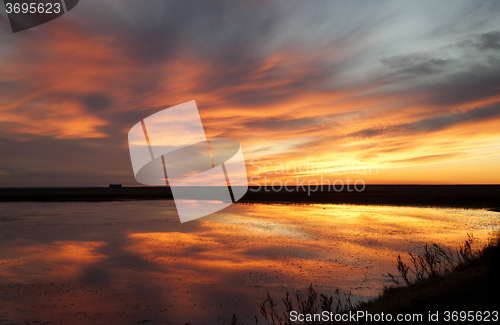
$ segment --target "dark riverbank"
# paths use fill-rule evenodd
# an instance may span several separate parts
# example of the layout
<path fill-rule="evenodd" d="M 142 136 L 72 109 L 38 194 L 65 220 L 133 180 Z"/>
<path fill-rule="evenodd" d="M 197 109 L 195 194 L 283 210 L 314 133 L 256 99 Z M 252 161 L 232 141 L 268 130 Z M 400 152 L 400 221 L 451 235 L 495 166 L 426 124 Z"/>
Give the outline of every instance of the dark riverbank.
<path fill-rule="evenodd" d="M 500 280 L 498 276 L 500 269 L 500 240 L 498 236 L 477 252 L 462 250 L 472 245 L 471 240 L 457 249 L 464 258 L 452 268 L 443 273 L 433 275 L 429 257 L 434 258 L 435 265 L 440 267 L 448 261 L 453 259 L 451 255 L 443 255 L 432 253 L 432 249 L 422 260 L 427 268 L 425 277 L 419 281 L 413 281 L 410 285 L 385 288 L 384 292 L 375 300 L 361 304 L 353 311 L 363 311 L 367 313 L 389 313 L 393 314 L 402 313 L 408 314 L 417 313 L 424 315 L 424 320 L 428 320 L 428 313 L 433 312 L 435 321 L 464 321 L 466 317 L 468 322 L 477 323 L 498 319 L 498 301 L 497 297 L 500 286 Z M 421 265 L 417 260 L 417 264 L 409 265 L 411 270 L 416 270 Z M 451 318 L 453 310 L 455 315 Z M 496 317 L 491 313 L 496 312 Z"/>
<path fill-rule="evenodd" d="M 268 203 L 272 202 L 289 203 L 304 203 L 308 204 L 317 203 L 340 204 L 393 205 L 440 206 L 500 209 L 500 185 L 367 185 L 364 191 L 358 192 L 353 190 L 349 191 L 345 188 L 339 192 L 334 191 L 330 186 L 314 191 L 314 187 L 301 187 L 297 188 L 291 187 L 277 191 L 262 187 L 250 187 L 247 193 L 239 202 L 244 203 Z M 172 194 L 169 187 L 126 187 L 118 188 L 96 187 L 94 188 L 6 188 L 0 189 L 0 201 L 62 201 L 104 201 L 127 200 L 159 200 L 172 199 Z"/>

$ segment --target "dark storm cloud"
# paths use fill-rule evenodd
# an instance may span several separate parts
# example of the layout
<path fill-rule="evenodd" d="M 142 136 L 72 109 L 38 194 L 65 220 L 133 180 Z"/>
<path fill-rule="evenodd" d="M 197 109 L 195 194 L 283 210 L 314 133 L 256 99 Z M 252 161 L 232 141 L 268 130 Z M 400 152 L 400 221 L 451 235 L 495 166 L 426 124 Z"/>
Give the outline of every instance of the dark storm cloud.
<path fill-rule="evenodd" d="M 492 119 L 500 119 L 500 105 L 498 104 L 477 108 L 463 112 L 458 112 L 420 120 L 415 122 L 385 127 L 364 129 L 347 135 L 349 137 L 370 138 L 382 136 L 391 136 L 395 134 L 407 136 L 411 136 L 414 134 L 428 133 L 435 132 L 463 124 L 469 123 L 486 121 Z"/>
<path fill-rule="evenodd" d="M 120 49 L 120 53 L 145 69 L 159 68 L 180 57 L 203 63 L 208 70 L 200 70 L 193 87 L 197 93 L 210 93 L 223 90 L 225 101 L 237 105 L 261 105 L 280 102 L 296 94 L 316 89 L 321 90 L 328 88 L 327 83 L 348 67 L 354 65 L 358 58 L 354 56 L 346 57 L 336 62 L 329 62 L 329 58 L 321 51 L 349 47 L 351 41 L 368 36 L 372 32 L 384 25 L 383 15 L 371 15 L 371 19 L 363 19 L 370 11 L 359 11 L 359 6 L 339 2 L 334 6 L 331 1 L 316 1 L 309 6 L 301 1 L 272 1 L 242 2 L 213 0 L 215 1 L 151 1 L 146 4 L 135 1 L 116 1 L 101 5 L 101 11 L 95 12 L 95 5 L 81 6 L 78 21 L 92 34 L 110 39 L 112 46 Z M 167 67 L 161 74 L 152 73 L 137 81 L 137 94 L 161 91 L 157 86 L 172 77 Z M 326 13 L 334 9 L 338 12 L 343 12 L 342 16 L 332 20 Z M 270 65 L 266 61 L 270 56 L 277 53 L 282 56 Z M 360 16 L 348 17 L 358 11 Z M 318 28 L 322 29 L 322 33 L 317 33 Z"/>
<path fill-rule="evenodd" d="M 21 85 L 18 82 L 14 81 L 0 81 L 0 92 L 1 92 L 7 95 L 10 91 L 18 89 Z"/>
<path fill-rule="evenodd" d="M 452 153 L 454 154 L 447 154 L 431 155 L 427 155 L 409 158 L 408 159 L 394 160 L 388 162 L 398 164 L 401 163 L 408 163 L 427 162 L 425 163 L 436 161 L 444 160 L 452 158 L 457 156 L 458 154 Z"/>
<path fill-rule="evenodd" d="M 262 62 L 259 60 L 253 65 L 239 65 L 235 62 L 234 66 L 225 70 L 223 66 L 218 72 L 211 74 L 205 76 L 197 89 L 207 92 L 213 91 L 225 87 L 234 87 L 237 89 L 229 89 L 225 96 L 226 100 L 236 105 L 260 105 L 280 102 L 301 93 L 322 88 L 325 82 L 335 76 L 336 72 L 334 68 L 323 65 L 312 65 L 300 63 L 288 68 L 284 67 L 275 67 L 255 77 L 255 71 L 261 67 Z M 256 86 L 246 90 L 245 85 L 254 85 Z M 240 90 L 235 86 L 241 86 Z"/>
<path fill-rule="evenodd" d="M 399 129 L 399 126 L 394 127 L 393 125 L 393 127 L 373 128 L 364 129 L 359 131 L 347 134 L 348 137 L 361 138 L 370 138 L 389 133 L 394 133 L 395 129 Z"/>
<path fill-rule="evenodd" d="M 229 59 L 248 55 L 262 40 L 266 40 L 273 31 L 273 26 L 279 22 L 279 12 L 275 6 L 266 5 L 254 7 L 232 1 L 151 1 L 147 3 L 123 0 L 100 5 L 100 12 L 95 12 L 96 3 L 90 4 L 83 9 L 80 19 L 82 23 L 87 24 L 94 33 L 107 35 L 120 34 L 119 38 L 113 39 L 114 45 L 123 48 L 123 54 L 132 56 L 137 63 L 146 65 L 162 63 L 179 53 L 188 50 L 203 54 L 203 56 L 224 63 Z"/>
<path fill-rule="evenodd" d="M 55 139 L 48 137 L 39 137 L 31 140 L 19 141 L 0 137 L 0 149 L 2 153 L 1 169 L 6 175 L 1 176 L 1 186 L 18 186 L 22 184 L 33 186 L 70 186 L 79 185 L 83 186 L 106 185 L 111 183 L 136 184 L 130 163 L 128 148 L 116 144 L 123 143 L 114 138 L 88 139 Z"/>
<path fill-rule="evenodd" d="M 274 118 L 269 118 L 254 120 L 242 123 L 242 126 L 252 129 L 265 129 L 278 131 L 303 130 L 305 131 L 313 129 L 316 130 L 326 127 L 324 120 L 317 118 L 307 118 L 293 119 L 282 117 L 272 117 Z"/>
<path fill-rule="evenodd" d="M 108 109 L 112 106 L 113 99 L 104 93 L 94 93 L 92 94 L 84 95 L 81 101 L 89 112 L 96 112 Z"/>
<path fill-rule="evenodd" d="M 449 59 L 444 59 L 434 58 L 429 55 L 415 54 L 409 55 L 397 56 L 381 59 L 381 63 L 385 65 L 388 68 L 395 71 L 400 74 L 416 76 L 430 74 L 443 71 L 445 67 L 454 61 Z"/>
<path fill-rule="evenodd" d="M 498 31 L 494 31 L 496 32 L 492 32 L 481 34 L 479 38 L 480 42 L 478 45 L 480 49 L 496 49 L 496 50 L 500 49 L 500 32 Z"/>
<path fill-rule="evenodd" d="M 420 94 L 418 98 L 412 102 L 416 104 L 420 104 L 439 109 L 453 110 L 454 105 L 469 103 L 473 104 L 489 98 L 497 98 L 500 85 L 500 51 L 496 50 L 500 35 L 500 31 L 493 31 L 485 33 L 472 35 L 467 38 L 449 45 L 443 46 L 430 52 L 420 52 L 411 54 L 381 58 L 380 62 L 387 68 L 381 78 L 398 87 L 398 94 Z M 406 87 L 405 81 L 410 81 Z"/>
<path fill-rule="evenodd" d="M 443 82 L 434 84 L 430 87 L 426 87 L 432 94 L 423 101 L 431 104 L 445 106 L 463 103 L 472 103 L 489 98 L 498 96 L 498 89 L 500 86 L 500 60 L 495 60 L 488 64 L 477 64 L 470 66 L 467 70 L 456 73 L 451 73 Z"/>
<path fill-rule="evenodd" d="M 457 124 L 484 121 L 490 119 L 496 119 L 500 118 L 500 105 L 496 104 L 497 105 L 488 106 L 474 109 L 464 112 L 460 112 L 427 119 L 406 125 L 414 130 L 421 131 L 428 131 L 432 132 L 441 130 Z"/>
<path fill-rule="evenodd" d="M 470 39 L 459 42 L 458 45 L 461 47 L 474 47 L 480 50 L 500 50 L 500 31 L 490 31 L 492 32 L 483 33 L 476 36 Z"/>

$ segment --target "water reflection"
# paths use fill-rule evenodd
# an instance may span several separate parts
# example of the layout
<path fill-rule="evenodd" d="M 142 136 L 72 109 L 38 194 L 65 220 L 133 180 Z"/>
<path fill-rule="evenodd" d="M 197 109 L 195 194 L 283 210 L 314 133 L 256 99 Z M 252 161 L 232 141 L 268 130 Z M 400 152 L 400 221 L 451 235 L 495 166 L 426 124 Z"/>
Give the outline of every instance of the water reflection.
<path fill-rule="evenodd" d="M 84 324 L 94 322 L 121 324 L 125 322 L 150 320 L 183 324 L 222 323 L 235 312 L 248 324 L 252 323 L 267 290 L 279 296 L 286 290 L 300 290 L 312 283 L 322 292 L 332 292 L 337 286 L 361 296 L 376 296 L 384 285 L 391 284 L 386 272 L 396 272 L 394 262 L 397 255 L 431 242 L 453 247 L 462 241 L 469 231 L 484 241 L 493 230 L 500 229 L 499 213 L 480 210 L 330 205 L 288 205 L 238 204 L 205 218 L 184 224 L 179 223 L 173 202 L 168 201 L 148 202 L 64 203 L 0 203 L 0 295 L 1 316 L 10 322 L 37 321 Z"/>

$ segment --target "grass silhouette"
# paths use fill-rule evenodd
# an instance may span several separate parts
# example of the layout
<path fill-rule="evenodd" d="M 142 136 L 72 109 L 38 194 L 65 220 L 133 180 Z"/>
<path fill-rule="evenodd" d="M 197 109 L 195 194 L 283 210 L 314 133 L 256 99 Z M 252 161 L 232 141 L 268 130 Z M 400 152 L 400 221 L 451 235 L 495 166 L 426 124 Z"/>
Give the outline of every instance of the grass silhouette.
<path fill-rule="evenodd" d="M 497 294 L 500 288 L 500 234 L 490 238 L 484 247 L 476 248 L 478 242 L 472 233 L 468 233 L 465 241 L 454 250 L 445 249 L 435 244 L 425 244 L 420 253 L 409 253 L 406 262 L 400 254 L 395 262 L 399 275 L 389 274 L 396 286 L 385 287 L 379 297 L 371 301 L 352 306 L 349 292 L 342 294 L 337 290 L 334 296 L 329 296 L 317 293 L 311 284 L 308 289 L 307 294 L 304 298 L 298 292 L 292 295 L 288 293 L 282 299 L 284 311 L 278 305 L 268 292 L 267 298 L 261 305 L 261 313 L 268 325 L 302 325 L 332 324 L 337 322 L 316 320 L 292 321 L 290 316 L 292 312 L 306 315 L 320 314 L 324 311 L 335 314 L 354 313 L 360 311 L 373 314 L 422 314 L 425 322 L 429 312 L 459 311 L 493 311 L 498 310 Z M 234 314 L 230 325 L 242 325 Z M 260 323 L 256 316 L 256 324 Z"/>

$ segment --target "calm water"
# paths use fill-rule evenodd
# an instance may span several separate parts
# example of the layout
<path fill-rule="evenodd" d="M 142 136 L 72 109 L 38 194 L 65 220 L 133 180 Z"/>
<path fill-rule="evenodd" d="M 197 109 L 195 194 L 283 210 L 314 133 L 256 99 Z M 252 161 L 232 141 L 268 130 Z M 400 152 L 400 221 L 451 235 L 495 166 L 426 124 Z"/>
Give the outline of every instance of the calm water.
<path fill-rule="evenodd" d="M 228 324 L 233 312 L 248 324 L 255 324 L 254 315 L 259 315 L 259 305 L 269 290 L 278 300 L 286 290 L 304 290 L 311 282 L 319 292 L 331 294 L 336 288 L 352 292 L 357 298 L 377 296 L 384 285 L 392 284 L 386 272 L 397 273 L 395 262 L 396 255 L 419 250 L 424 243 L 435 243 L 453 248 L 465 239 L 468 231 L 483 241 L 500 227 L 500 213 L 483 210 L 475 210 L 374 206 L 237 204 L 210 216 L 183 224 L 179 222 L 173 201 L 130 201 L 94 203 L 0 203 L 0 322 L 49 321 L 55 324 L 82 324 L 95 323 L 120 324 L 150 320 L 154 323 L 171 324 Z"/>

